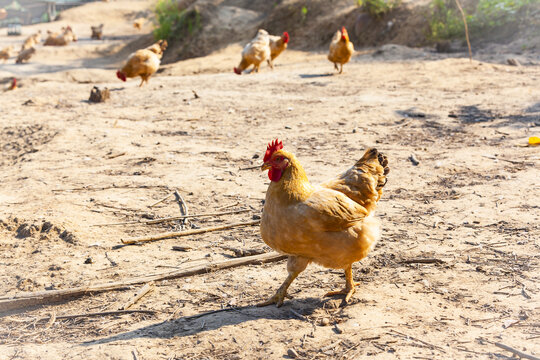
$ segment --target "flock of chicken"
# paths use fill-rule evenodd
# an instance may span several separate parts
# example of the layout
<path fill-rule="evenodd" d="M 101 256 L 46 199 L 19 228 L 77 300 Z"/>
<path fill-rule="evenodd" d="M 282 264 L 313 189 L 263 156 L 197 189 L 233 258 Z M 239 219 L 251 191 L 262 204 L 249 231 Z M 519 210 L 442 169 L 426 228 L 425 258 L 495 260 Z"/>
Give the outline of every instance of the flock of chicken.
<path fill-rule="evenodd" d="M 270 35 L 266 30 L 259 29 L 255 37 L 244 48 L 241 55 L 241 60 L 238 66 L 233 69 L 236 74 L 240 75 L 245 71 L 249 73 L 258 72 L 261 64 L 267 61 L 271 69 L 274 69 L 273 62 L 287 48 L 290 38 L 288 33 L 284 32 L 281 36 Z M 141 77 L 140 87 L 158 70 L 163 53 L 168 43 L 161 40 L 148 48 L 139 50 L 129 56 L 123 68 L 117 71 L 117 77 L 123 81 L 128 78 Z M 347 30 L 343 27 L 336 32 L 331 42 L 329 50 L 328 58 L 334 65 L 336 70 L 342 73 L 343 69 L 343 64 L 348 63 L 354 52 L 354 47 L 348 36 Z"/>
<path fill-rule="evenodd" d="M 261 64 L 266 60 L 273 70 L 273 61 L 286 49 L 290 38 L 288 33 L 284 32 L 282 36 L 269 35 L 267 31 L 260 29 L 255 38 L 248 43 L 244 48 L 242 52 L 242 58 L 239 66 L 234 68 L 234 72 L 239 75 L 245 70 L 253 65 L 253 67 L 249 72 L 258 72 Z M 347 31 L 343 26 L 341 30 L 338 30 L 335 34 L 330 45 L 328 59 L 333 62 L 336 69 L 342 74 L 343 64 L 347 63 L 351 58 L 354 52 L 354 48 L 353 44 L 349 39 Z M 337 67 L 340 63 L 340 68 Z"/>
<path fill-rule="evenodd" d="M 48 35 L 44 42 L 44 46 L 64 46 L 73 41 L 77 41 L 77 38 L 70 26 L 62 27 L 61 32 L 55 33 L 48 31 Z M 15 62 L 18 64 L 28 61 L 36 52 L 35 46 L 41 42 L 42 36 L 41 31 L 38 31 L 27 38 L 24 42 L 18 54 Z M 0 59 L 4 61 L 4 63 L 11 57 L 14 49 L 12 45 L 0 50 Z"/>

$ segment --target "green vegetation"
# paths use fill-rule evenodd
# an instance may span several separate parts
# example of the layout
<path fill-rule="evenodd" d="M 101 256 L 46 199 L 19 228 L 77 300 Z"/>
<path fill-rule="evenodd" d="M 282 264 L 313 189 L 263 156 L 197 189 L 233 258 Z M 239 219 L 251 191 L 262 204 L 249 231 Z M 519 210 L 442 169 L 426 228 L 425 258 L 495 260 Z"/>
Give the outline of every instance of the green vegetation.
<path fill-rule="evenodd" d="M 187 35 L 191 35 L 195 31 L 201 29 L 201 20 L 200 13 L 194 9 L 193 10 L 181 9 L 178 5 L 177 1 L 173 0 L 158 0 L 157 4 L 154 11 L 157 21 L 157 25 L 154 31 L 154 37 L 157 39 L 179 39 Z"/>
<path fill-rule="evenodd" d="M 303 6 L 301 9 L 302 23 L 304 23 L 308 12 L 308 10 L 306 6 Z"/>
<path fill-rule="evenodd" d="M 525 14 L 529 5 L 533 3 L 539 3 L 540 0 L 479 0 L 473 13 L 466 15 L 468 25 L 471 36 L 479 36 L 495 30 L 500 29 L 510 24 L 515 24 L 522 18 L 519 14 Z M 430 29 L 430 38 L 433 40 L 448 39 L 463 37 L 465 33 L 463 21 L 455 4 L 455 0 L 432 0 L 431 6 L 431 12 L 429 21 Z"/>
<path fill-rule="evenodd" d="M 370 15 L 375 18 L 379 18 L 383 17 L 383 16 L 396 8 L 401 4 L 401 0 L 357 0 L 357 5 L 364 8 Z"/>

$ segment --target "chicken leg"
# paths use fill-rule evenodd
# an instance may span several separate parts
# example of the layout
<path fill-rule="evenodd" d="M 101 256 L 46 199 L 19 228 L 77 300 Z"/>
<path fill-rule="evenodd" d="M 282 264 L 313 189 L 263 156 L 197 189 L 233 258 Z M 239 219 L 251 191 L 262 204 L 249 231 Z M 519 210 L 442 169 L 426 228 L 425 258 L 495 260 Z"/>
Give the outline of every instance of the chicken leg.
<path fill-rule="evenodd" d="M 256 305 L 260 307 L 265 306 L 272 304 L 276 304 L 277 307 L 281 307 L 287 292 L 288 288 L 294 280 L 307 266 L 310 262 L 310 260 L 302 257 L 294 256 L 289 256 L 287 264 L 288 275 L 286 279 L 277 291 L 271 298 L 264 302 L 258 304 Z"/>
<path fill-rule="evenodd" d="M 351 265 L 345 269 L 346 283 L 346 287 L 342 290 L 332 291 L 328 292 L 325 296 L 341 295 L 342 294 L 346 295 L 345 298 L 345 303 L 348 303 L 350 299 L 355 292 L 355 286 L 360 284 L 361 283 L 356 283 L 353 281 L 352 270 L 352 265 Z"/>

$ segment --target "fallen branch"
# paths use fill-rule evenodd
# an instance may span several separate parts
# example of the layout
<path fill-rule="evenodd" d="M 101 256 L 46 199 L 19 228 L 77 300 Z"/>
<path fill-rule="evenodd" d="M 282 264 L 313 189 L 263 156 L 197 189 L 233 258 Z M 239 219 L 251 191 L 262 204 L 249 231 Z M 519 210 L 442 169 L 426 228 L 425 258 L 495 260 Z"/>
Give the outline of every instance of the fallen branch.
<path fill-rule="evenodd" d="M 417 263 L 422 264 L 430 264 L 434 263 L 439 264 L 443 264 L 446 262 L 444 261 L 439 259 L 433 258 L 420 258 L 416 259 L 412 259 L 404 260 L 400 261 L 401 264 L 413 264 Z"/>
<path fill-rule="evenodd" d="M 397 331 L 392 329 L 391 331 L 395 333 L 395 334 L 390 333 L 388 334 L 393 335 L 397 334 L 407 339 L 411 339 L 412 340 L 420 343 L 432 349 L 435 349 L 440 351 L 444 353 L 446 353 L 446 352 L 442 347 L 434 345 L 422 340 L 408 335 Z"/>
<path fill-rule="evenodd" d="M 120 310 L 127 310 L 137 302 L 144 296 L 150 292 L 153 291 L 154 288 L 152 283 L 146 283 L 140 290 L 137 294 L 119 309 Z"/>
<path fill-rule="evenodd" d="M 166 239 L 186 236 L 205 233 L 233 228 L 235 227 L 256 225 L 260 223 L 260 220 L 254 220 L 256 221 L 243 222 L 204 228 L 198 229 L 193 229 L 184 231 L 176 232 L 169 232 L 156 235 L 135 238 L 129 239 L 121 239 L 121 243 L 130 245 L 144 242 L 148 242 Z"/>
<path fill-rule="evenodd" d="M 506 345 L 496 342 L 493 344 L 496 345 L 498 347 L 513 353 L 515 355 L 516 355 L 521 358 L 532 360 L 540 360 L 540 358 L 525 353 Z"/>
<path fill-rule="evenodd" d="M 148 206 L 150 208 L 155 206 L 159 204 L 169 198 L 173 193 L 172 191 L 171 193 L 170 193 L 165 197 L 154 203 Z"/>
<path fill-rule="evenodd" d="M 186 203 L 178 191 L 179 190 L 175 190 L 174 193 L 175 199 L 178 203 L 181 216 L 187 216 L 189 215 L 189 211 Z M 181 227 L 183 231 L 188 225 L 189 221 L 188 219 L 184 217 L 181 222 Z"/>
<path fill-rule="evenodd" d="M 528 165 L 531 163 L 527 163 L 523 161 L 518 161 L 501 158 L 495 156 L 489 155 L 482 155 L 482 157 L 490 159 L 495 160 L 505 161 L 513 164 L 522 165 Z"/>
<path fill-rule="evenodd" d="M 104 316 L 119 315 L 133 313 L 141 313 L 154 315 L 157 311 L 149 310 L 118 310 L 116 311 L 112 311 L 98 312 L 82 314 L 67 315 L 57 316 L 54 318 L 57 320 L 67 319 L 71 319 L 83 317 L 93 317 Z M 36 321 L 43 321 L 47 320 L 51 323 L 51 317 L 47 317 L 45 318 L 41 318 Z"/>
<path fill-rule="evenodd" d="M 139 224 L 150 225 L 169 221 L 173 221 L 188 218 L 204 217 L 219 216 L 234 214 L 243 213 L 251 211 L 250 209 L 239 209 L 239 210 L 220 212 L 209 213 L 190 215 L 169 217 L 150 220 L 144 221 L 134 221 L 113 223 L 95 224 L 90 226 L 113 226 L 118 225 Z"/>
<path fill-rule="evenodd" d="M 261 165 L 257 165 L 259 166 L 254 166 L 242 168 L 238 169 L 241 171 L 250 170 L 260 169 L 261 167 Z"/>
<path fill-rule="evenodd" d="M 241 249 L 230 247 L 222 247 L 223 250 L 226 250 L 234 252 L 235 256 L 238 257 L 244 257 L 256 255 L 260 254 L 265 253 L 265 251 L 261 249 Z"/>
<path fill-rule="evenodd" d="M 159 281 L 185 277 L 246 265 L 274 262 L 285 259 L 288 255 L 284 255 L 274 252 L 248 257 L 231 259 L 218 262 L 194 266 L 165 273 L 155 274 L 132 278 L 110 283 L 105 283 L 66 289 L 36 292 L 10 296 L 0 296 L 0 313 L 18 309 L 64 301 L 90 294 L 102 292 L 118 290 L 133 285 L 147 283 L 153 281 Z M 134 310 L 126 310 L 129 311 L 138 312 Z"/>

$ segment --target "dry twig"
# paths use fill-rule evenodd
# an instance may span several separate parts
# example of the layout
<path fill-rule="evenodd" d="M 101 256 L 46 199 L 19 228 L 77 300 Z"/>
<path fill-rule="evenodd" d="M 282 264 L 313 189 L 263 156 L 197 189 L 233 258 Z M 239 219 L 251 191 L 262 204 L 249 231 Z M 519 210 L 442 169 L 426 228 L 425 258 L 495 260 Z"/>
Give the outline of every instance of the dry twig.
<path fill-rule="evenodd" d="M 161 273 L 126 279 L 120 281 L 66 289 L 34 292 L 11 296 L 0 296 L 0 314 L 8 311 L 57 302 L 75 298 L 90 294 L 121 289 L 133 285 L 157 281 L 186 277 L 199 274 L 246 265 L 274 262 L 287 258 L 287 255 L 279 254 L 274 252 L 243 258 L 238 258 L 212 263 L 194 266 L 165 273 Z M 96 316 L 114 314 L 120 314 L 124 312 L 146 312 L 142 310 L 128 310 L 124 311 L 108 312 L 80 315 L 74 317 L 87 316 Z M 58 320 L 63 317 L 57 317 Z"/>
<path fill-rule="evenodd" d="M 207 213 L 182 216 L 178 216 L 162 218 L 144 221 L 135 221 L 112 223 L 98 224 L 94 224 L 90 226 L 114 226 L 119 225 L 140 224 L 149 225 L 156 224 L 169 221 L 173 221 L 188 218 L 208 217 L 215 216 L 221 216 L 225 215 L 243 213 L 251 211 L 250 209 L 239 209 L 239 210 L 220 212 Z"/>
<path fill-rule="evenodd" d="M 468 46 L 468 50 L 469 54 L 470 62 L 472 62 L 472 54 L 470 42 L 469 38 L 468 25 L 467 23 L 465 14 L 459 1 L 460 0 L 455 0 L 457 6 L 461 14 L 464 25 L 466 37 L 467 44 Z"/>
<path fill-rule="evenodd" d="M 418 258 L 416 259 L 412 259 L 404 260 L 400 261 L 400 263 L 405 264 L 413 264 L 417 263 L 422 264 L 430 264 L 434 263 L 439 264 L 443 264 L 446 262 L 444 261 L 439 259 L 433 258 Z"/>
<path fill-rule="evenodd" d="M 540 360 L 540 358 L 534 356 L 523 352 L 506 345 L 496 342 L 493 344 L 496 345 L 498 347 L 513 353 L 513 354 L 518 356 L 519 357 L 524 359 L 535 360 Z"/>
<path fill-rule="evenodd" d="M 151 282 L 146 284 L 139 290 L 139 291 L 136 295 L 120 308 L 119 310 L 127 310 L 137 302 L 144 296 L 150 292 L 154 290 L 153 283 Z"/>
<path fill-rule="evenodd" d="M 166 197 L 165 197 L 158 201 L 148 206 L 150 208 L 155 206 L 159 204 L 169 198 L 174 192 L 169 193 Z"/>
<path fill-rule="evenodd" d="M 184 231 L 176 232 L 169 232 L 156 235 L 135 238 L 129 239 L 121 239 L 121 242 L 128 245 L 146 242 L 156 241 L 165 239 L 174 238 L 205 233 L 210 232 L 228 229 L 236 227 L 245 226 L 250 226 L 259 224 L 261 220 L 254 220 L 256 221 L 243 222 L 217 226 L 198 229 L 193 229 Z"/>

